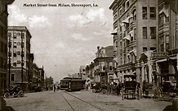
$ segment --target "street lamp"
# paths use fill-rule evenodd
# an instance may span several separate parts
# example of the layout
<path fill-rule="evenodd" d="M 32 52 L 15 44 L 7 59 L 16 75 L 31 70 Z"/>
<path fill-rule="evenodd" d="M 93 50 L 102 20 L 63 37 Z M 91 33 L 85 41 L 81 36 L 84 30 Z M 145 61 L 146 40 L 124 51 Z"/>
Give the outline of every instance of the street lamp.
<path fill-rule="evenodd" d="M 23 61 L 24 54 L 23 47 L 24 49 L 24 44 L 23 40 L 24 36 L 24 33 L 21 32 L 21 81 L 23 84 L 23 72 L 24 60 Z"/>
<path fill-rule="evenodd" d="M 10 51 L 11 47 L 11 36 L 9 34 L 8 39 L 9 39 L 8 46 L 9 50 L 8 48 L 8 60 L 9 58 L 8 68 L 9 72 L 8 70 L 8 88 L 10 88 L 10 77 L 11 63 L 11 49 Z"/>

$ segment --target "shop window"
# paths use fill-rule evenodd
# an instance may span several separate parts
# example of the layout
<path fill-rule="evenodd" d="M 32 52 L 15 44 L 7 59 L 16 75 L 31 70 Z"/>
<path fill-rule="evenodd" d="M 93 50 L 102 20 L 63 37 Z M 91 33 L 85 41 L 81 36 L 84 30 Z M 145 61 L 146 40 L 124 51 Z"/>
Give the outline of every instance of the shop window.
<path fill-rule="evenodd" d="M 142 7 L 142 19 L 147 19 L 147 7 Z"/>

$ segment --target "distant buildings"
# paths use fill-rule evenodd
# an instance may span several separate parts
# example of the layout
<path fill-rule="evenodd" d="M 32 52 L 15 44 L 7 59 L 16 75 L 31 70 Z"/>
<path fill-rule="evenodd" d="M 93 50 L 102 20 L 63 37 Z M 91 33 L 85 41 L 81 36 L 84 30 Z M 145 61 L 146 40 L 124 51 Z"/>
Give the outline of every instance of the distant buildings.
<path fill-rule="evenodd" d="M 32 37 L 28 29 L 24 26 L 9 26 L 8 29 L 8 53 L 9 59 L 8 57 L 9 69 L 8 77 L 9 79 L 9 85 L 18 84 L 25 84 L 24 86 L 24 90 L 30 90 L 33 88 L 31 87 L 37 86 L 44 87 L 44 67 L 40 68 L 33 62 L 34 60 L 34 55 L 35 54 L 31 53 L 31 46 L 30 41 Z"/>
<path fill-rule="evenodd" d="M 104 83 L 102 84 L 106 84 L 113 79 L 114 74 L 113 69 L 113 46 L 101 47 L 100 49 L 99 45 L 97 48 L 96 57 L 94 60 L 94 70 L 95 68 L 94 77 L 94 81 Z"/>

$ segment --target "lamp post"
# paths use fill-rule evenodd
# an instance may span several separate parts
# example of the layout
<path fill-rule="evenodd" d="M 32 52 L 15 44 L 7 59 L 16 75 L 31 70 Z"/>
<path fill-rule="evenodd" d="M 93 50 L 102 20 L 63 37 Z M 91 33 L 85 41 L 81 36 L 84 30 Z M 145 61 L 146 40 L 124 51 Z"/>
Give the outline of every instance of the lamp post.
<path fill-rule="evenodd" d="M 9 57 L 8 70 L 9 70 L 8 73 L 8 88 L 10 88 L 10 77 L 11 75 L 10 74 L 11 70 L 10 72 L 11 68 L 11 49 L 10 51 L 11 47 L 11 36 L 9 34 L 8 39 L 9 37 L 8 48 L 9 48 L 8 51 L 8 59 Z"/>
<path fill-rule="evenodd" d="M 23 49 L 24 47 L 24 42 L 23 41 L 24 35 L 21 31 L 21 81 L 23 84 L 23 72 L 24 60 L 23 61 L 24 53 Z"/>

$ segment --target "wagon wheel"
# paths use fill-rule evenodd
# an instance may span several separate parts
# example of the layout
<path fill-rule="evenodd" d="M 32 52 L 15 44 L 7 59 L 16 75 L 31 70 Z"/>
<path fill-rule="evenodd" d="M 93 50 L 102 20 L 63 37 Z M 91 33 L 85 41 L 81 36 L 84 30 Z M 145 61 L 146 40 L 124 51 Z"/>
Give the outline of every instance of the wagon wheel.
<path fill-rule="evenodd" d="M 24 95 L 24 93 L 21 89 L 18 93 L 18 97 L 23 97 Z"/>
<path fill-rule="evenodd" d="M 95 93 L 96 93 L 96 89 L 92 89 L 92 92 Z"/>
<path fill-rule="evenodd" d="M 4 95 L 4 98 L 9 98 L 10 97 L 10 93 L 8 92 L 7 91 Z"/>
<path fill-rule="evenodd" d="M 102 89 L 102 94 L 106 94 L 107 90 L 106 89 Z"/>

